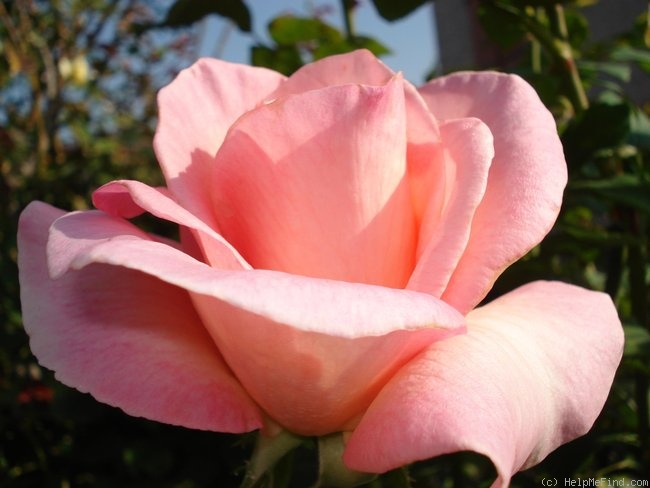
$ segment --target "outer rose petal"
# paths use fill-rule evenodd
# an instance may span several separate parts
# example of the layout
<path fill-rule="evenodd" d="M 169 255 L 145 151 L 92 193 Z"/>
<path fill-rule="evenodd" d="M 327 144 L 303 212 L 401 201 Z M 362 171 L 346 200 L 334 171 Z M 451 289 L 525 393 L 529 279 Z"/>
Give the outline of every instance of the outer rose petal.
<path fill-rule="evenodd" d="M 250 112 L 233 125 L 216 157 L 212 186 L 219 228 L 223 234 L 254 268 L 279 270 L 294 274 L 403 288 L 414 265 L 416 231 L 406 171 L 404 95 L 401 76 L 380 87 L 354 85 L 336 86 L 288 96 Z"/>
<path fill-rule="evenodd" d="M 251 269 L 250 266 L 228 242 L 205 223 L 179 205 L 162 191 L 137 181 L 120 180 L 111 182 L 101 187 L 93 193 L 93 203 L 99 209 L 113 216 L 128 218 L 138 215 L 144 210 L 155 216 L 178 224 L 193 230 L 203 255 L 212 266 L 227 269 Z"/>
<path fill-rule="evenodd" d="M 158 96 L 159 122 L 154 141 L 154 148 L 169 188 L 183 207 L 214 228 L 214 218 L 210 197 L 209 177 L 214 157 L 228 129 L 237 118 L 260 103 L 286 78 L 282 75 L 270 70 L 229 63 L 214 59 L 201 59 L 189 68 L 182 71 L 174 81 L 160 91 Z"/>
<path fill-rule="evenodd" d="M 520 288 L 468 314 L 468 334 L 435 343 L 398 373 L 375 400 L 350 438 L 344 457 L 346 464 L 353 469 L 370 472 L 382 472 L 410 462 L 456 451 L 471 450 L 489 456 L 495 464 L 499 477 L 493 486 L 506 487 L 512 474 L 537 463 L 558 446 L 587 432 L 602 409 L 622 354 L 623 338 L 622 328 L 611 300 L 607 295 L 556 282 L 536 282 Z"/>
<path fill-rule="evenodd" d="M 48 247 L 62 250 L 56 264 L 68 263 L 72 269 L 79 269 L 94 263 L 112 264 L 142 271 L 189 291 L 208 330 L 215 340 L 228 363 L 247 390 L 274 420 L 295 432 L 305 434 L 323 434 L 351 427 L 381 387 L 401 366 L 433 341 L 463 331 L 464 318 L 445 303 L 428 295 L 405 290 L 303 277 L 268 271 L 229 271 L 214 269 L 169 246 L 140 237 L 135 230 L 130 233 L 123 227 L 129 223 L 95 212 L 67 214 L 53 224 Z M 118 238 L 110 238 L 111 228 L 120 233 Z"/>
<path fill-rule="evenodd" d="M 200 321 L 186 292 L 141 273 L 113 266 L 95 265 L 53 281 L 48 277 L 45 250 L 48 228 L 64 212 L 37 201 L 27 207 L 21 216 L 18 239 L 21 298 L 25 327 L 31 338 L 31 348 L 41 364 L 56 371 L 57 378 L 64 383 L 90 393 L 101 401 L 121 408 L 128 414 L 186 427 L 226 432 L 243 432 L 258 429 L 262 425 L 260 411 L 230 372 Z"/>
<path fill-rule="evenodd" d="M 483 298 L 501 272 L 538 243 L 550 229 L 558 214 L 567 177 L 566 165 L 553 117 L 543 105 L 532 87 L 517 76 L 494 73 L 460 73 L 434 80 L 420 89 L 420 93 L 435 116 L 440 120 L 468 117 L 475 117 L 487 124 L 494 137 L 495 156 L 490 171 L 486 193 L 472 223 L 471 236 L 464 254 L 442 297 L 462 312 L 468 312 Z"/>

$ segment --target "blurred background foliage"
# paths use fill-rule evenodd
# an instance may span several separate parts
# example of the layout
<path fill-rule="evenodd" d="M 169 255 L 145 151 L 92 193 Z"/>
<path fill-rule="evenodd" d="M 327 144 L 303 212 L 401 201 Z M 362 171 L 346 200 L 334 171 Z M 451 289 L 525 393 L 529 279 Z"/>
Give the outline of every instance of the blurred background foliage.
<path fill-rule="evenodd" d="M 252 33 L 253 2 L 237 0 L 179 0 L 166 2 L 89 0 L 0 0 L 0 319 L 0 487 L 176 487 L 239 486 L 252 446 L 252 438 L 186 430 L 131 417 L 56 382 L 52 373 L 39 367 L 29 350 L 20 315 L 15 236 L 18 214 L 31 200 L 39 199 L 65 209 L 87 209 L 91 190 L 112 179 L 133 178 L 152 184 L 163 183 L 151 146 L 156 120 L 155 96 L 158 89 L 195 58 L 199 34 L 197 22 L 212 14 L 229 18 L 232 25 L 256 39 L 250 53 L 250 63 L 290 74 L 306 62 L 363 47 L 380 56 L 387 53 L 390 40 L 357 35 L 354 23 L 356 0 L 341 0 L 343 30 L 326 22 L 316 7 L 308 16 L 280 14 L 268 24 L 269 43 Z M 641 11 L 626 31 L 604 42 L 590 41 L 589 24 L 581 9 L 596 0 L 485 0 L 473 3 L 475 19 L 490 46 L 502 53 L 501 62 L 479 66 L 517 73 L 531 82 L 556 118 L 571 174 L 560 218 L 545 241 L 500 277 L 488 300 L 533 279 L 557 279 L 608 292 L 616 303 L 626 331 L 625 356 L 606 407 L 591 433 L 559 449 L 539 465 L 514 477 L 513 487 L 541 486 L 542 478 L 650 479 L 650 299 L 649 295 L 650 137 L 650 100 L 633 98 L 627 88 L 633 72 L 650 73 L 650 32 L 648 11 Z M 462 487 L 489 486 L 495 471 L 488 460 L 472 453 L 461 453 L 418 463 L 375 479 L 370 486 Z M 316 472 L 315 446 L 307 443 L 290 454 L 263 481 L 272 486 L 309 486 Z M 428 0 L 372 0 L 380 16 L 390 21 L 417 14 Z M 163 234 L 169 230 L 157 222 L 145 223 Z"/>

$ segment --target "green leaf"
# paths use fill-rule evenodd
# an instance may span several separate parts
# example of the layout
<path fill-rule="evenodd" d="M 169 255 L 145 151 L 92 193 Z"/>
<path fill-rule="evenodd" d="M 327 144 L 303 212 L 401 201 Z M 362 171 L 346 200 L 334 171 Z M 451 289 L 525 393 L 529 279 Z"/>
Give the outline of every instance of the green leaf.
<path fill-rule="evenodd" d="M 630 132 L 630 122 L 631 106 L 626 103 L 610 103 L 598 102 L 593 104 L 586 110 L 573 120 L 564 133 L 562 137 L 566 155 L 570 166 L 576 168 L 589 161 L 597 151 L 607 148 L 614 148 L 623 143 Z"/>
<path fill-rule="evenodd" d="M 624 355 L 627 357 L 650 357 L 650 333 L 646 328 L 636 325 L 624 324 L 624 330 L 625 338 Z"/>
<path fill-rule="evenodd" d="M 612 60 L 622 62 L 630 62 L 638 64 L 645 72 L 650 72 L 650 51 L 646 49 L 639 49 L 629 46 L 621 46 L 616 48 L 612 51 L 610 56 Z"/>
<path fill-rule="evenodd" d="M 302 66 L 303 62 L 297 47 L 293 46 L 278 46 L 274 48 L 261 45 L 256 45 L 251 47 L 251 63 L 255 66 L 265 67 L 279 72 L 286 75 L 290 75 Z"/>
<path fill-rule="evenodd" d="M 351 39 L 343 39 L 339 42 L 330 42 L 320 44 L 312 53 L 315 60 L 324 58 L 331 55 L 344 53 L 353 51 L 357 49 L 364 48 L 369 50 L 377 56 L 380 56 L 391 52 L 390 50 L 382 44 L 375 40 L 364 36 L 356 36 Z"/>
<path fill-rule="evenodd" d="M 650 149 L 650 118 L 641 110 L 635 107 L 632 111 L 630 118 L 630 132 L 627 141 L 630 144 L 645 149 Z"/>
<path fill-rule="evenodd" d="M 354 49 L 359 49 L 363 48 L 368 50 L 372 52 L 375 56 L 380 56 L 390 54 L 391 50 L 383 44 L 376 40 L 372 38 L 364 36 L 354 36 L 354 38 L 350 41 Z"/>
<path fill-rule="evenodd" d="M 583 45 L 588 40 L 590 32 L 589 29 L 589 24 L 585 16 L 578 9 L 565 9 L 565 16 L 570 43 L 573 47 L 577 48 Z"/>
<path fill-rule="evenodd" d="M 347 39 L 339 30 L 316 18 L 303 18 L 290 15 L 284 15 L 274 19 L 269 25 L 269 32 L 271 37 L 279 47 L 273 48 L 264 48 L 264 52 L 255 52 L 254 64 L 273 68 L 288 75 L 300 66 L 296 63 L 300 56 L 299 52 L 309 51 L 314 59 L 320 59 L 327 56 L 349 52 L 362 48 L 368 49 L 377 56 L 381 56 L 390 52 L 388 48 L 375 39 L 363 36 L 357 36 Z"/>
<path fill-rule="evenodd" d="M 601 246 L 602 247 L 614 247 L 633 244 L 638 245 L 639 239 L 633 236 L 616 232 L 610 232 L 603 230 L 591 228 L 585 228 L 573 225 L 559 225 L 558 229 L 564 232 L 574 240 L 584 244 Z"/>
<path fill-rule="evenodd" d="M 169 10 L 165 19 L 160 26 L 169 27 L 179 27 L 189 25 L 197 21 L 210 14 L 216 14 L 227 18 L 231 20 L 243 31 L 250 32 L 251 28 L 251 18 L 249 10 L 242 0 L 176 0 Z"/>
<path fill-rule="evenodd" d="M 430 0 L 403 0 L 399 1 L 391 0 L 372 0 L 380 16 L 389 21 L 397 20 L 406 16 Z"/>
<path fill-rule="evenodd" d="M 646 212 L 650 215 L 650 183 L 641 180 L 634 175 L 624 174 L 613 178 L 597 180 L 577 181 L 569 184 L 569 189 L 576 191 L 585 191 L 592 192 L 602 197 L 611 202 L 624 205 Z"/>
<path fill-rule="evenodd" d="M 483 29 L 490 39 L 497 43 L 501 48 L 509 48 L 520 42 L 526 35 L 526 30 L 522 22 L 518 20 L 519 14 L 524 15 L 524 13 L 515 8 L 508 6 L 504 7 L 497 4 L 487 2 L 479 4 L 477 13 L 479 21 Z"/>
<path fill-rule="evenodd" d="M 340 42 L 343 38 L 342 34 L 336 29 L 316 18 L 302 18 L 289 15 L 286 15 L 275 18 L 269 25 L 269 33 L 272 39 L 278 44 L 284 46 L 289 46 L 311 41 L 328 42 Z"/>
<path fill-rule="evenodd" d="M 607 75 L 626 83 L 630 81 L 631 75 L 631 69 L 629 65 L 619 62 L 604 62 L 582 61 L 578 61 L 577 64 L 581 74 L 595 74 L 599 73 Z"/>

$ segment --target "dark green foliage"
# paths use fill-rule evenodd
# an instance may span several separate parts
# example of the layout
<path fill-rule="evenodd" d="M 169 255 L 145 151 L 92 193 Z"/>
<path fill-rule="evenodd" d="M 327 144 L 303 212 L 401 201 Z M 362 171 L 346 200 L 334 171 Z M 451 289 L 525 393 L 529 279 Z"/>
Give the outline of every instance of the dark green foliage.
<path fill-rule="evenodd" d="M 482 2 L 477 9 L 477 15 L 482 27 L 492 40 L 497 43 L 503 48 L 509 48 L 521 42 L 525 38 L 527 31 L 525 27 L 522 23 L 517 21 L 516 15 L 511 12 L 509 8 L 503 8 L 499 3 L 489 2 Z"/>
<path fill-rule="evenodd" d="M 251 61 L 255 66 L 266 67 L 287 75 L 291 74 L 301 67 L 303 63 L 301 55 L 298 49 L 294 46 L 278 46 L 274 48 L 261 45 L 256 45 L 251 48 Z"/>
<path fill-rule="evenodd" d="M 591 194 L 595 197 L 614 204 L 624 205 L 628 207 L 636 209 L 650 215 L 650 181 L 644 181 L 633 175 L 629 174 L 623 174 L 607 179 L 598 179 L 583 181 L 579 180 L 571 184 L 570 188 L 577 196 L 584 192 L 585 193 Z"/>
<path fill-rule="evenodd" d="M 640 20 L 630 31 L 607 43 L 591 44 L 587 42 L 588 26 L 575 2 L 488 0 L 480 3 L 487 34 L 499 45 L 509 48 L 518 43 L 529 48 L 530 57 L 524 55 L 515 69 L 533 84 L 558 121 L 570 173 L 562 211 L 556 225 L 540 246 L 507 270 L 497 282 L 488 300 L 533 279 L 558 279 L 605 291 L 613 297 L 625 326 L 626 344 L 623 361 L 606 407 L 591 432 L 586 436 L 558 449 L 539 465 L 516 476 L 512 486 L 540 486 L 543 478 L 569 479 L 606 477 L 611 480 L 649 479 L 650 454 L 649 413 L 650 306 L 649 267 L 650 237 L 648 219 L 650 208 L 650 172 L 648 168 L 650 132 L 647 107 L 636 107 L 625 94 L 633 67 L 647 69 L 648 49 L 646 38 L 647 13 L 640 12 Z M 508 20 L 518 25 L 498 28 Z"/>
<path fill-rule="evenodd" d="M 217 14 L 233 21 L 242 31 L 249 32 L 251 29 L 251 15 L 246 5 L 240 0 L 176 0 L 169 10 L 164 20 L 159 26 L 177 27 L 186 26 L 197 21 L 210 14 Z"/>
<path fill-rule="evenodd" d="M 317 17 L 298 17 L 291 15 L 282 15 L 272 20 L 268 27 L 269 34 L 275 44 L 269 45 L 256 44 L 251 49 L 251 61 L 253 65 L 260 66 L 273 69 L 287 75 L 291 74 L 306 63 L 328 56 L 352 51 L 356 49 L 364 48 L 369 50 L 378 56 L 390 53 L 388 48 L 378 41 L 369 37 L 352 34 L 347 35 Z"/>
<path fill-rule="evenodd" d="M 343 36 L 338 30 L 319 19 L 315 18 L 302 18 L 289 15 L 283 15 L 274 19 L 268 26 L 268 30 L 271 37 L 278 45 L 285 46 L 316 41 L 323 43 L 328 42 L 340 42 Z"/>
<path fill-rule="evenodd" d="M 619 147 L 625 140 L 629 133 L 630 127 L 631 106 L 626 103 L 592 103 L 589 108 L 571 120 L 562 138 L 566 155 L 573 171 L 579 165 L 585 165 L 597 157 L 599 151 Z"/>
<path fill-rule="evenodd" d="M 404 0 L 400 1 L 386 0 L 373 0 L 373 3 L 379 14 L 385 19 L 391 21 L 397 20 L 408 15 L 426 3 L 427 3 L 431 0 Z"/>

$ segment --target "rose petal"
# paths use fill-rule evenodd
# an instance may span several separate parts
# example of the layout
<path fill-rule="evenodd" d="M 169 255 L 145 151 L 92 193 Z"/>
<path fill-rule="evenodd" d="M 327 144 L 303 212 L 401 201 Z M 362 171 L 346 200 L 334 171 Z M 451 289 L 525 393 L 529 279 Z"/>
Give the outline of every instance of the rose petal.
<path fill-rule="evenodd" d="M 160 91 L 158 96 L 159 122 L 154 141 L 154 148 L 169 188 L 181 205 L 213 228 L 215 223 L 210 197 L 211 189 L 209 185 L 211 170 L 215 155 L 228 129 L 237 118 L 260 103 L 285 79 L 283 75 L 270 70 L 225 62 L 215 59 L 201 59 L 189 68 L 182 71 L 174 81 Z"/>
<path fill-rule="evenodd" d="M 444 186 L 439 186 L 443 181 L 440 177 L 440 171 L 444 172 L 440 150 L 440 135 L 436 121 L 417 91 L 408 81 L 404 81 L 407 134 L 407 157 L 410 183 L 414 210 L 417 222 L 421 220 L 425 207 L 430 201 L 430 193 L 444 193 Z M 369 51 L 362 48 L 350 53 L 330 56 L 305 65 L 288 78 L 269 98 L 274 98 L 337 85 L 358 84 L 383 86 L 396 74 Z"/>
<path fill-rule="evenodd" d="M 425 212 L 434 212 L 436 202 L 442 209 L 443 200 L 442 196 L 450 190 L 446 187 L 448 173 L 454 169 L 450 166 L 443 154 L 444 147 L 441 141 L 441 135 L 438 123 L 415 88 L 407 83 L 405 88 L 407 115 L 407 160 L 408 174 L 414 212 L 418 228 L 422 225 Z"/>
<path fill-rule="evenodd" d="M 89 392 L 100 401 L 119 407 L 129 414 L 185 427 L 227 432 L 245 432 L 261 427 L 261 416 L 258 408 L 231 374 L 210 337 L 203 327 L 186 292 L 147 275 L 121 267 L 94 265 L 77 272 L 71 272 L 54 282 L 48 276 L 45 251 L 48 228 L 64 212 L 36 201 L 26 208 L 21 217 L 18 236 L 21 295 L 24 324 L 29 335 L 31 348 L 41 364 L 54 370 L 59 380 L 84 392 Z"/>
<path fill-rule="evenodd" d="M 489 169 L 494 153 L 492 136 L 487 126 L 477 119 L 459 119 L 441 124 L 441 132 L 446 162 L 443 166 L 450 169 L 445 186 L 446 190 L 444 196 L 433 191 L 420 228 L 416 266 L 406 288 L 432 294 L 434 296 L 441 296 L 465 249 L 469 238 L 472 221 L 477 207 L 483 198 L 487 182 Z"/>
<path fill-rule="evenodd" d="M 434 80 L 420 89 L 420 93 L 438 120 L 475 117 L 486 123 L 494 137 L 495 156 L 490 170 L 487 190 L 472 223 L 471 235 L 466 250 L 442 298 L 463 312 L 471 310 L 486 294 L 499 274 L 509 265 L 541 241 L 553 224 L 558 214 L 567 177 L 566 165 L 553 117 L 544 106 L 533 89 L 518 76 L 493 73 L 460 73 Z"/>
<path fill-rule="evenodd" d="M 90 251 L 100 243 L 118 240 L 152 240 L 149 235 L 125 220 L 114 218 L 100 211 L 81 211 L 64 214 L 53 222 L 45 247 L 49 276 L 53 279 L 59 279 L 73 266 L 74 260 Z M 79 226 L 86 226 L 86 228 L 79 228 Z M 34 210 L 35 216 L 38 211 Z"/>
<path fill-rule="evenodd" d="M 414 461 L 452 452 L 471 450 L 489 456 L 495 464 L 499 477 L 493 486 L 506 487 L 513 472 L 535 465 L 558 446 L 587 432 L 602 409 L 622 354 L 623 337 L 622 328 L 611 300 L 607 295 L 556 282 L 535 282 L 518 289 L 468 314 L 468 334 L 435 343 L 398 373 L 376 399 L 349 440 L 343 459 L 350 468 L 370 472 L 382 472 Z"/>
<path fill-rule="evenodd" d="M 93 212 L 67 214 L 52 225 L 49 246 L 69 251 L 71 255 L 60 258 L 76 270 L 94 263 L 112 264 L 138 270 L 190 291 L 201 316 L 227 362 L 247 390 L 274 420 L 295 432 L 312 435 L 328 433 L 351 426 L 384 383 L 406 362 L 431 342 L 463 331 L 464 319 L 458 312 L 441 301 L 426 294 L 376 286 L 304 277 L 269 271 L 230 271 L 214 269 L 171 247 L 125 233 L 122 223 L 115 222 L 121 238 L 106 239 L 111 217 Z M 98 243 L 90 248 L 89 241 Z"/>
<path fill-rule="evenodd" d="M 120 180 L 111 182 L 101 187 L 93 193 L 93 203 L 99 209 L 113 216 L 128 218 L 139 214 L 144 210 L 155 216 L 189 228 L 195 231 L 196 238 L 208 262 L 214 267 L 229 269 L 250 269 L 250 266 L 228 242 L 205 223 L 179 205 L 161 190 L 156 189 L 137 181 Z"/>
<path fill-rule="evenodd" d="M 297 94 L 316 89 L 325 88 L 339 85 L 358 84 L 382 86 L 389 82 L 396 74 L 368 50 L 361 49 L 348 53 L 329 56 L 308 64 L 299 69 L 277 88 L 270 98 L 283 97 L 289 94 Z"/>
<path fill-rule="evenodd" d="M 276 422 L 295 433 L 305 435 L 323 435 L 353 428 L 359 417 L 388 380 L 407 362 L 431 343 L 458 332 L 448 329 L 449 323 L 440 324 L 432 314 L 419 330 L 400 330 L 384 335 L 353 338 L 296 330 L 291 324 L 272 320 L 267 316 L 255 315 L 243 308 L 235 308 L 222 301 L 199 295 L 193 295 L 195 305 L 231 368 L 253 397 Z M 295 294 L 287 293 L 283 298 L 285 307 L 295 307 L 301 310 L 305 320 L 309 320 L 307 314 L 316 313 L 326 306 L 339 316 L 333 319 L 341 326 L 353 329 L 356 317 L 349 318 L 351 305 L 345 289 L 338 300 L 338 282 L 329 282 L 331 288 L 321 293 L 313 286 L 311 302 L 293 300 Z M 358 300 L 366 300 L 368 304 L 378 305 L 377 297 L 360 294 Z M 366 322 L 384 321 L 378 317 L 381 311 L 376 310 L 376 317 L 366 313 Z M 404 322 L 405 308 L 400 315 L 395 308 L 392 315 L 398 315 L 397 322 Z M 402 300 L 387 297 L 394 306 Z"/>
<path fill-rule="evenodd" d="M 127 180 L 109 182 L 93 192 L 92 197 L 92 203 L 96 208 L 113 216 L 129 219 L 142 215 L 146 210 L 147 204 L 137 203 L 138 196 L 132 196 L 128 188 L 137 185 L 149 188 L 148 193 L 155 194 L 157 198 L 170 199 L 169 195 L 165 194 L 166 189 L 149 187 L 143 183 L 137 182 L 130 182 Z M 145 201 L 153 199 L 149 198 L 145 197 Z"/>
<path fill-rule="evenodd" d="M 170 246 L 152 240 L 144 233 L 128 222 L 97 211 L 67 213 L 52 223 L 47 247 L 51 275 L 59 277 L 69 270 L 77 270 L 94 263 L 100 263 L 121 266 L 146 273 L 195 293 L 209 296 L 299 330 L 349 338 L 384 335 L 402 329 L 410 330 L 438 326 L 444 329 L 462 327 L 464 320 L 458 312 L 440 300 L 419 292 L 361 284 L 306 277 L 272 271 L 256 270 L 235 271 L 215 269 Z"/>
<path fill-rule="evenodd" d="M 257 109 L 240 118 L 230 131 L 216 157 L 213 188 L 218 225 L 224 236 L 254 268 L 279 270 L 294 274 L 403 288 L 414 265 L 416 231 L 406 174 L 404 102 L 401 77 L 397 77 L 383 87 L 348 85 L 315 90 L 287 97 Z"/>

